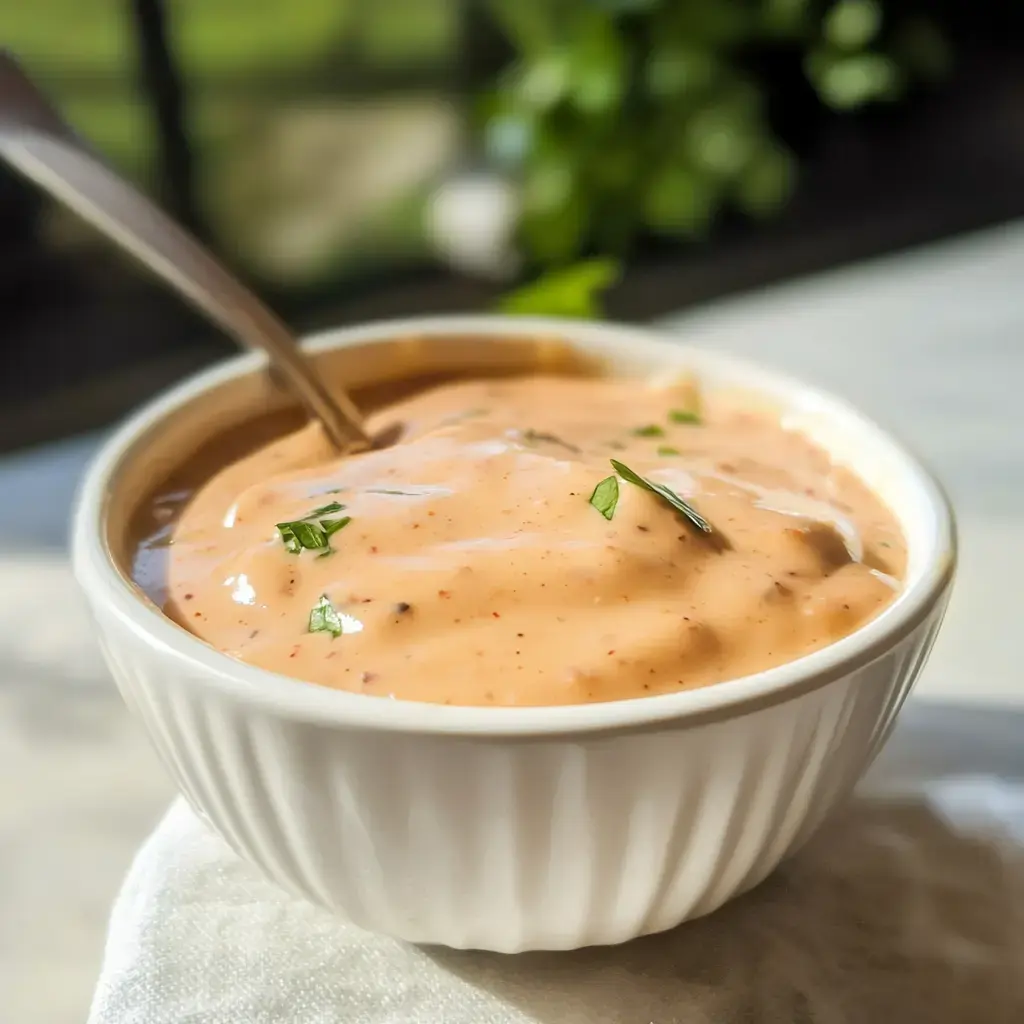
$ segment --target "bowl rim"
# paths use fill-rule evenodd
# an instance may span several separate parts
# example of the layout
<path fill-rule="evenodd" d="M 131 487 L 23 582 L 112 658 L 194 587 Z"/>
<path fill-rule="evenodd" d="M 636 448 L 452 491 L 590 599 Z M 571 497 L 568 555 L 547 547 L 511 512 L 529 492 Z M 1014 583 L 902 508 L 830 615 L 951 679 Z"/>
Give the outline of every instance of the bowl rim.
<path fill-rule="evenodd" d="M 954 515 L 947 496 L 933 475 L 902 443 L 842 399 L 792 377 L 732 355 L 685 345 L 679 336 L 636 325 L 553 318 L 492 315 L 451 315 L 382 320 L 319 332 L 304 339 L 303 346 L 313 353 L 409 335 L 465 334 L 492 337 L 562 335 L 579 344 L 621 345 L 627 338 L 665 345 L 724 371 L 748 374 L 809 397 L 829 411 L 870 430 L 902 463 L 913 487 L 924 496 L 935 519 L 935 538 L 921 571 L 908 581 L 896 600 L 855 632 L 799 659 L 750 675 L 691 690 L 613 701 L 573 705 L 494 707 L 440 705 L 352 693 L 285 676 L 235 660 L 180 627 L 139 594 L 118 568 L 105 541 L 106 498 L 123 462 L 161 422 L 200 395 L 266 366 L 265 357 L 254 352 L 229 358 L 174 385 L 132 414 L 101 446 L 81 479 L 72 520 L 71 543 L 73 571 L 90 604 L 113 615 L 135 637 L 180 670 L 175 676 L 188 685 L 206 687 L 236 702 L 256 705 L 277 717 L 335 727 L 424 734 L 516 738 L 578 735 L 693 726 L 738 717 L 790 700 L 825 686 L 877 660 L 907 637 L 943 602 L 955 572 L 957 543 Z"/>

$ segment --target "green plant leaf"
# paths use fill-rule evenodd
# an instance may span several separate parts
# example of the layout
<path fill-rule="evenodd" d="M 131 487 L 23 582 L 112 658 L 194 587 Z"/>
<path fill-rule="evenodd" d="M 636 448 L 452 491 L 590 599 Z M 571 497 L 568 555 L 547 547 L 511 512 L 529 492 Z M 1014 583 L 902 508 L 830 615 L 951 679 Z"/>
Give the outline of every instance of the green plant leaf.
<path fill-rule="evenodd" d="M 584 7 L 576 21 L 573 32 L 570 80 L 571 101 L 584 114 L 602 114 L 619 106 L 625 90 L 627 65 L 624 43 L 611 18 L 599 10 Z"/>
<path fill-rule="evenodd" d="M 699 237 L 706 233 L 720 205 L 719 189 L 700 173 L 683 166 L 668 165 L 653 177 L 646 189 L 642 199 L 643 222 L 653 231 L 670 236 Z"/>
<path fill-rule="evenodd" d="M 771 36 L 777 38 L 798 38 L 809 33 L 815 24 L 811 16 L 811 0 L 762 0 L 761 11 L 761 22 L 766 32 Z"/>
<path fill-rule="evenodd" d="M 503 297 L 499 303 L 499 309 L 507 314 L 557 316 L 588 319 L 599 317 L 602 313 L 600 297 L 621 275 L 621 266 L 616 260 L 599 258 L 580 262 L 568 267 L 550 271 L 534 281 Z"/>
<path fill-rule="evenodd" d="M 763 131 L 758 111 L 745 96 L 712 103 L 693 115 L 686 126 L 684 136 L 687 156 L 694 165 L 717 177 L 734 178 L 750 161 L 759 143 Z"/>
<path fill-rule="evenodd" d="M 525 62 L 516 75 L 513 89 L 524 106 L 535 111 L 549 110 L 562 100 L 568 92 L 573 71 L 573 54 L 560 48 L 553 48 Z"/>
<path fill-rule="evenodd" d="M 714 80 L 718 70 L 718 60 L 711 52 L 670 40 L 661 44 L 655 43 L 643 69 L 644 84 L 648 93 L 657 100 L 673 97 L 696 94 L 708 88 Z"/>
<path fill-rule="evenodd" d="M 824 102 L 835 110 L 852 110 L 873 101 L 892 98 L 897 94 L 902 83 L 900 72 L 891 59 L 878 53 L 865 53 L 853 56 L 837 56 L 819 53 L 810 55 L 807 64 L 808 74 Z"/>
<path fill-rule="evenodd" d="M 659 29 L 676 39 L 694 45 L 702 45 L 719 50 L 725 50 L 750 38 L 756 29 L 756 18 L 746 5 L 725 0 L 670 0 L 662 6 L 663 15 L 659 22 Z"/>
<path fill-rule="evenodd" d="M 523 211 L 519 227 L 520 238 L 531 256 L 541 263 L 549 265 L 566 263 L 580 255 L 587 234 L 588 218 L 591 211 L 580 192 L 574 192 L 567 197 L 562 208 L 537 211 Z"/>
<path fill-rule="evenodd" d="M 551 5 L 545 0 L 488 0 L 487 6 L 495 22 L 510 41 L 523 53 L 541 53 L 552 44 L 555 33 L 555 26 L 551 14 Z"/>
<path fill-rule="evenodd" d="M 770 142 L 761 147 L 741 175 L 736 185 L 736 200 L 739 207 L 750 216 L 760 218 L 774 214 L 787 202 L 795 186 L 797 175 L 797 164 L 791 154 L 777 143 Z"/>
<path fill-rule="evenodd" d="M 894 19 L 884 0 L 549 0 L 488 0 L 488 6 L 516 49 L 516 58 L 499 76 L 481 125 L 487 155 L 519 178 L 522 200 L 517 242 L 533 266 L 564 266 L 592 251 L 626 256 L 641 229 L 688 240 L 705 235 L 726 202 L 754 217 L 767 217 L 781 208 L 792 195 L 798 169 L 795 157 L 775 138 L 765 115 L 766 82 L 746 56 L 773 47 L 804 51 L 804 70 L 822 102 L 838 112 L 897 96 L 908 76 L 939 77 L 949 64 L 942 34 L 925 18 Z M 590 307 L 586 301 L 562 297 L 556 291 L 535 300 L 573 316 Z"/>
<path fill-rule="evenodd" d="M 862 49 L 874 40 L 880 30 L 882 21 L 882 12 L 877 0 L 838 0 L 823 18 L 822 29 L 825 40 L 832 46 L 845 51 L 854 51 Z"/>
<path fill-rule="evenodd" d="M 595 7 L 613 14 L 633 14 L 650 10 L 659 6 L 664 0 L 590 0 Z"/>

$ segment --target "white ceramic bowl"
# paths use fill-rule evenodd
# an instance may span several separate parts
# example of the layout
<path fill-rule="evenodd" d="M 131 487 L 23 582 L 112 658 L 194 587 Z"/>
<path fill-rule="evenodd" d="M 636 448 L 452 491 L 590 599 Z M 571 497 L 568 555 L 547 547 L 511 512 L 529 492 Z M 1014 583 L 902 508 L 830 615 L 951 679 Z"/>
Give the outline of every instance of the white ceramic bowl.
<path fill-rule="evenodd" d="M 433 370 L 549 365 L 563 349 L 557 339 L 614 372 L 643 374 L 692 367 L 707 387 L 753 389 L 855 470 L 894 510 L 910 543 L 906 586 L 891 607 L 851 636 L 799 660 L 746 678 L 688 692 L 594 705 L 533 708 L 462 708 L 389 700 L 325 689 L 244 665 L 212 649 L 165 618 L 126 577 L 130 516 L 149 486 L 211 435 L 261 409 L 283 404 L 255 356 L 238 357 L 186 381 L 139 412 L 106 443 L 84 480 L 73 529 L 74 569 L 95 614 L 99 638 L 119 688 L 190 804 L 240 855 L 284 887 L 375 931 L 418 942 L 509 951 L 617 943 L 703 915 L 764 879 L 785 855 L 799 847 L 855 783 L 877 753 L 930 650 L 945 608 L 955 563 L 954 529 L 948 504 L 932 479 L 898 444 L 839 400 L 765 370 L 629 327 L 493 317 L 452 317 L 373 325 L 328 333 L 309 342 L 325 372 L 353 385 Z"/>

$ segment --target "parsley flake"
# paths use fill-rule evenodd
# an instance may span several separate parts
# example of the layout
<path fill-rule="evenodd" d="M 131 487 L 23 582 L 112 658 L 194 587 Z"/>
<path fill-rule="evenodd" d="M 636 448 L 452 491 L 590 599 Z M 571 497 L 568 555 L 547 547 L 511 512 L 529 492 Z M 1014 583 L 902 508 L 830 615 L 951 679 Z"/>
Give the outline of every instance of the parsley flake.
<path fill-rule="evenodd" d="M 551 433 L 539 431 L 530 428 L 519 432 L 523 441 L 529 444 L 546 443 L 555 445 L 577 454 L 580 452 L 580 448 L 570 443 Z"/>
<path fill-rule="evenodd" d="M 589 499 L 589 503 L 601 513 L 607 521 L 612 519 L 616 508 L 619 496 L 618 478 L 613 475 L 604 479 L 598 483 Z"/>
<path fill-rule="evenodd" d="M 702 421 L 700 414 L 696 411 L 684 409 L 674 409 L 669 412 L 669 418 L 672 422 L 677 424 L 700 425 Z"/>
<path fill-rule="evenodd" d="M 344 631 L 343 624 L 339 613 L 324 593 L 309 614 L 308 630 L 310 633 L 325 632 L 330 633 L 332 637 L 339 637 Z"/>
<path fill-rule="evenodd" d="M 277 523 L 276 526 L 286 550 L 293 554 L 298 554 L 304 549 L 319 552 L 321 557 L 331 553 L 330 537 L 351 522 L 351 517 L 346 516 L 339 518 L 322 518 L 344 510 L 345 506 L 337 502 L 332 502 L 314 510 L 300 520 Z"/>
<path fill-rule="evenodd" d="M 682 515 L 691 527 L 710 538 L 714 539 L 718 547 L 723 548 L 731 547 L 727 540 L 720 534 L 694 509 L 670 488 L 641 476 L 617 460 L 611 459 L 611 465 L 624 480 L 649 491 L 659 497 L 674 510 Z"/>

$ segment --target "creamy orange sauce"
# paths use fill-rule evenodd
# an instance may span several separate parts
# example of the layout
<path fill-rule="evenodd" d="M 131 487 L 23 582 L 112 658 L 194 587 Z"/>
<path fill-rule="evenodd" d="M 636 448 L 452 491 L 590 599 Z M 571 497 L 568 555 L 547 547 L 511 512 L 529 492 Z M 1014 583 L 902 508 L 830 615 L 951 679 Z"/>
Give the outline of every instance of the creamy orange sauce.
<path fill-rule="evenodd" d="M 358 693 L 459 705 L 540 705 L 608 701 L 706 686 L 790 661 L 854 631 L 894 599 L 905 564 L 904 542 L 894 517 L 862 483 L 802 435 L 732 399 L 700 399 L 691 384 L 662 387 L 631 381 L 530 377 L 443 385 L 378 412 L 370 426 L 405 423 L 404 438 L 390 448 L 338 460 L 313 424 L 219 471 L 183 508 L 166 549 L 165 612 L 197 636 L 235 658 L 288 676 Z M 611 458 L 680 496 L 715 529 L 707 535 L 659 495 L 617 476 L 618 498 L 609 518 L 590 501 L 598 483 L 612 475 Z M 279 522 L 327 523 L 329 549 L 288 551 Z M 150 545 L 141 545 L 136 578 L 152 588 L 146 569 Z"/>

